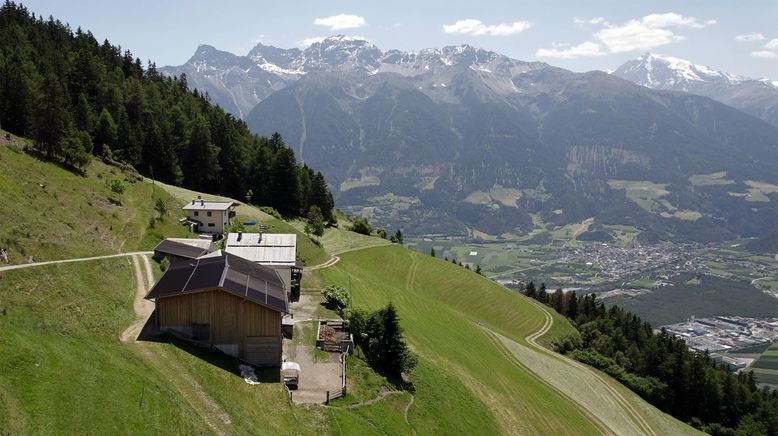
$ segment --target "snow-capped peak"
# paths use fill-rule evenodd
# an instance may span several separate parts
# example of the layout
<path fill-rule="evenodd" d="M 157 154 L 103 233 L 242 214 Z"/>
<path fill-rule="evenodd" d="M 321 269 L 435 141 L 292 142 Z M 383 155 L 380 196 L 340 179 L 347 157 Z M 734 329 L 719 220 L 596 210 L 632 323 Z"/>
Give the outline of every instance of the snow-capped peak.
<path fill-rule="evenodd" d="M 651 53 L 646 53 L 637 58 L 622 65 L 613 74 L 648 87 L 666 89 L 678 89 L 687 90 L 688 86 L 697 83 L 715 83 L 727 85 L 733 85 L 746 80 L 744 77 L 719 71 L 704 65 L 695 64 L 687 60 L 671 56 Z"/>

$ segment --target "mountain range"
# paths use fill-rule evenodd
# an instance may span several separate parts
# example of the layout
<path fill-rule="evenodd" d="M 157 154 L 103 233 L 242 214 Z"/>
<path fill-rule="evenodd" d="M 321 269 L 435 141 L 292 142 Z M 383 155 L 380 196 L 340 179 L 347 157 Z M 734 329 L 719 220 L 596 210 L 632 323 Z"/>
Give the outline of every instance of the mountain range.
<path fill-rule="evenodd" d="M 658 69 L 658 61 L 622 68 L 611 74 L 600 72 L 576 73 L 539 62 L 526 62 L 467 45 L 419 50 L 415 52 L 383 51 L 366 40 L 336 35 L 302 50 L 257 45 L 247 56 L 237 56 L 202 45 L 186 65 L 161 69 L 168 75 L 186 74 L 189 85 L 208 93 L 213 101 L 245 120 L 252 131 L 261 135 L 279 131 L 300 160 L 324 172 L 334 191 L 337 205 L 348 212 L 367 216 L 378 225 L 403 228 L 407 234 L 487 235 L 524 234 L 539 225 L 554 228 L 593 218 L 599 224 L 636 226 L 645 240 L 676 238 L 701 241 L 762 234 L 778 213 L 778 171 L 778 130 L 768 122 L 704 96 L 632 84 L 651 66 L 651 86 L 671 82 L 672 68 Z M 732 89 L 752 81 L 722 74 L 716 77 Z M 618 77 L 632 72 L 630 81 Z"/>
<path fill-rule="evenodd" d="M 778 127 L 778 81 L 771 81 L 766 79 L 758 80 L 715 70 L 709 67 L 694 64 L 686 60 L 664 55 L 646 53 L 638 58 L 627 62 L 620 66 L 613 74 L 640 85 L 655 89 L 686 92 L 706 96 L 760 118 Z"/>

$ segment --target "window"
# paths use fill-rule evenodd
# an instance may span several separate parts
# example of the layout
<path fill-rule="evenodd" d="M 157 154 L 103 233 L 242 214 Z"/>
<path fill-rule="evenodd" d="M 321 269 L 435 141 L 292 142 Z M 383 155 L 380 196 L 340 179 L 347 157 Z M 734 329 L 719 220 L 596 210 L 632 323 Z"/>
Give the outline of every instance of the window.
<path fill-rule="evenodd" d="M 212 212 L 210 211 L 208 211 L 207 214 L 208 217 L 211 217 L 212 216 Z"/>
<path fill-rule="evenodd" d="M 215 223 L 208 223 L 208 227 L 215 227 Z"/>
<path fill-rule="evenodd" d="M 197 217 L 199 216 L 199 212 L 198 211 L 194 211 L 194 216 Z"/>

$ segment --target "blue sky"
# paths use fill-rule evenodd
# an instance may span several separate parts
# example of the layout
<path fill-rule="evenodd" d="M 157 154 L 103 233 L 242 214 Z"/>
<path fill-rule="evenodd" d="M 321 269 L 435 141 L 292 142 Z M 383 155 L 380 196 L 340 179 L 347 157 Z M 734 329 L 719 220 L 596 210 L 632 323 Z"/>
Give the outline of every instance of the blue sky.
<path fill-rule="evenodd" d="M 36 14 L 50 15 L 93 32 L 98 39 L 105 39 L 129 49 L 138 57 L 155 61 L 158 66 L 183 64 L 201 43 L 238 54 L 245 54 L 258 42 L 285 48 L 303 45 L 314 38 L 335 34 L 363 36 L 384 50 L 393 48 L 408 50 L 465 43 L 499 52 L 523 60 L 539 60 L 576 71 L 611 69 L 647 51 L 676 56 L 732 73 L 778 80 L 778 0 L 723 1 L 713 0 L 653 1 L 605 0 L 597 1 L 444 1 L 351 1 L 329 0 L 272 2 L 266 1 L 221 1 L 137 0 L 130 2 L 86 0 L 71 2 L 48 0 L 31 0 L 22 2 Z"/>

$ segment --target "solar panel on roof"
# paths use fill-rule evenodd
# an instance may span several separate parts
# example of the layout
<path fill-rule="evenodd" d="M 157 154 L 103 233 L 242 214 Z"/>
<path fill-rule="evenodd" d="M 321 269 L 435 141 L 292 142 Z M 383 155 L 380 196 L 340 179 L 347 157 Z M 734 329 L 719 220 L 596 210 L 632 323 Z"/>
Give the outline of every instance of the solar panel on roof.
<path fill-rule="evenodd" d="M 284 313 L 289 309 L 283 282 L 275 271 L 271 269 L 226 253 L 209 257 L 202 257 L 194 261 L 182 262 L 171 267 L 154 286 L 145 298 L 150 299 L 173 296 L 191 292 L 220 288 L 234 294 Z"/>

